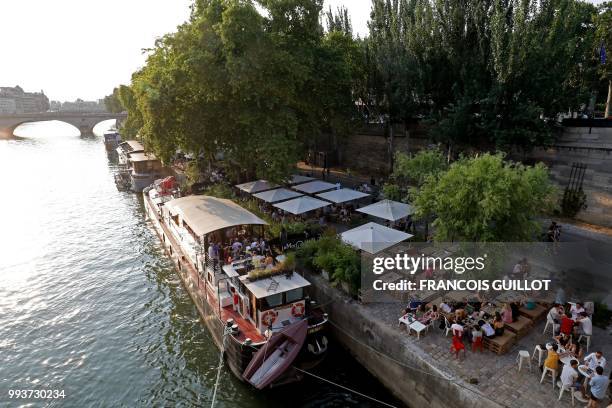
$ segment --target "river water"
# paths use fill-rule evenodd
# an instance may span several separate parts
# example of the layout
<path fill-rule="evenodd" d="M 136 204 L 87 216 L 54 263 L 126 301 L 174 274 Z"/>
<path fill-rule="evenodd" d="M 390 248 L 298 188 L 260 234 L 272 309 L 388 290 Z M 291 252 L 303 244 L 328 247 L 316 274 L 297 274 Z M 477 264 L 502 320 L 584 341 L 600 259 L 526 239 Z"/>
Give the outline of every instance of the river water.
<path fill-rule="evenodd" d="M 156 238 L 144 218 L 142 200 L 134 194 L 117 192 L 113 179 L 114 166 L 107 155 L 100 137 L 80 137 L 77 130 L 59 121 L 22 125 L 16 133 L 24 138 L 13 140 L 0 140 L 0 325 L 0 406 L 110 407 L 115 406 L 210 406 L 219 355 L 188 296 L 181 285 L 170 261 L 163 255 Z M 217 407 L 311 407 L 380 406 L 315 379 L 259 394 L 237 381 L 224 366 L 217 395 Z M 396 405 L 379 384 L 343 350 L 336 346 L 317 374 Z M 9 400 L 10 389 L 39 390 L 64 390 L 65 398 L 54 400 Z"/>

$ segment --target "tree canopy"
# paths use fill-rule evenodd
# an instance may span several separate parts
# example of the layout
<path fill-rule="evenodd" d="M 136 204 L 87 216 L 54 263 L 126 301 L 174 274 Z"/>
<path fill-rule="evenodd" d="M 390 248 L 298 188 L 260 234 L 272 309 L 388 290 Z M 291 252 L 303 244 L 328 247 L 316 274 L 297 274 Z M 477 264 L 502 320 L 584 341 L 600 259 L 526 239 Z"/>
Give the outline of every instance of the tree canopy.
<path fill-rule="evenodd" d="M 463 158 L 452 164 L 446 172 L 440 173 L 439 177 L 430 176 L 416 194 L 414 203 L 417 217 L 430 217 L 435 214 L 435 239 L 439 241 L 495 242 L 509 242 L 530 241 L 538 238 L 539 226 L 536 217 L 552 207 L 554 203 L 555 191 L 550 181 L 546 167 L 541 164 L 531 167 L 516 163 L 505 161 L 502 154 L 486 154 L 473 158 Z"/>

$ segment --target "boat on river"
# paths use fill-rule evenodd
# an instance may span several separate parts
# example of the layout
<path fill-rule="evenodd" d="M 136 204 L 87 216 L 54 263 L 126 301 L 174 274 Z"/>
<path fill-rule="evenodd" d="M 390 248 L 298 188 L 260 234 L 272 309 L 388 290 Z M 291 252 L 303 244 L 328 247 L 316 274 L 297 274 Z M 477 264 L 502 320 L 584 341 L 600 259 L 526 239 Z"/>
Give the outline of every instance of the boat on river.
<path fill-rule="evenodd" d="M 138 141 L 134 140 L 129 140 L 119 144 L 116 150 L 118 154 L 118 159 L 120 168 L 115 175 L 115 180 L 117 187 L 120 191 L 130 190 L 136 192 L 142 192 L 146 187 L 150 186 L 153 181 L 162 177 L 168 173 L 160 161 L 153 153 L 145 152 L 144 146 Z"/>
<path fill-rule="evenodd" d="M 116 130 L 110 130 L 106 132 L 104 132 L 103 136 L 105 147 L 108 152 L 114 152 L 121 142 L 121 137 L 118 131 Z"/>
<path fill-rule="evenodd" d="M 267 257 L 247 243 L 263 236 L 266 222 L 230 200 L 201 195 L 178 197 L 172 177 L 156 182 L 144 191 L 144 201 L 146 212 L 167 253 L 175 263 L 179 276 L 193 301 L 216 346 L 223 351 L 226 364 L 237 378 L 250 383 L 257 389 L 269 388 L 300 380 L 303 376 L 297 368 L 307 370 L 321 362 L 326 355 L 328 342 L 326 335 L 327 315 L 318 304 L 306 295 L 310 282 L 293 269 L 284 254 L 271 254 L 271 249 L 266 249 Z M 226 260 L 215 255 L 217 246 L 211 252 L 210 245 L 220 244 L 222 248 L 232 248 L 232 258 Z M 241 240 L 247 244 L 242 251 L 236 243 Z"/>

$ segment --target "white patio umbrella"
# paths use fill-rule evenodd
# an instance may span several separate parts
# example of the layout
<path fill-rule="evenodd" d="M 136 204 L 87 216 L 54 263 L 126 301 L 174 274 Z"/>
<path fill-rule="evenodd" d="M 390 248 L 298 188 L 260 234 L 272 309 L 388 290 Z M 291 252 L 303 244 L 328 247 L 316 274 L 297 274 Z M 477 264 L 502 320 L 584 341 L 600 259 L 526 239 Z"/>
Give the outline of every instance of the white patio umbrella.
<path fill-rule="evenodd" d="M 341 240 L 346 243 L 358 249 L 374 254 L 412 237 L 413 235 L 400 231 L 372 222 L 371 222 L 345 232 L 341 234 Z"/>
<path fill-rule="evenodd" d="M 288 184 L 293 185 L 299 184 L 316 180 L 316 178 L 300 175 L 293 174 L 295 175 L 291 175 L 290 179 L 288 180 Z"/>
<path fill-rule="evenodd" d="M 355 190 L 347 188 L 344 188 L 323 193 L 315 195 L 318 197 L 334 203 L 342 203 L 359 199 L 369 196 L 369 194 L 365 193 Z"/>
<path fill-rule="evenodd" d="M 266 202 L 271 203 L 282 201 L 302 196 L 303 194 L 288 189 L 282 188 L 271 190 L 254 194 L 253 196 Z"/>
<path fill-rule="evenodd" d="M 314 198 L 307 196 L 303 196 L 290 200 L 275 204 L 273 206 L 296 215 L 302 214 L 320 208 L 330 205 L 332 205 L 328 202 L 324 201 Z"/>
<path fill-rule="evenodd" d="M 292 187 L 293 189 L 310 194 L 318 193 L 324 191 L 334 189 L 336 188 L 336 185 L 334 184 L 318 180 L 309 182 Z"/>
<path fill-rule="evenodd" d="M 251 194 L 260 192 L 273 189 L 279 187 L 277 184 L 272 183 L 265 180 L 259 180 L 250 182 L 246 183 L 240 184 L 234 186 L 241 190 Z"/>
<path fill-rule="evenodd" d="M 414 213 L 414 209 L 411 205 L 391 200 L 382 200 L 382 201 L 357 209 L 357 211 L 377 217 L 392 221 L 396 221 Z"/>

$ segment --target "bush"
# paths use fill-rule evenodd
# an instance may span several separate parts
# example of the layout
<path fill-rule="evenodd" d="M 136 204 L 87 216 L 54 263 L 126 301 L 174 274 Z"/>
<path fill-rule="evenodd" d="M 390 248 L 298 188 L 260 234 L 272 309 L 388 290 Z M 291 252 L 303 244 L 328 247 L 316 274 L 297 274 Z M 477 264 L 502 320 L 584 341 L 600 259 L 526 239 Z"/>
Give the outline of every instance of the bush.
<path fill-rule="evenodd" d="M 593 322 L 594 325 L 603 329 L 607 328 L 612 318 L 612 311 L 608 309 L 607 305 L 602 302 L 595 302 L 594 304 Z"/>
<path fill-rule="evenodd" d="M 320 239 L 316 240 L 307 241 L 302 247 L 297 250 L 297 257 L 304 267 L 318 271 L 325 270 L 329 273 L 333 281 L 338 282 L 344 282 L 348 283 L 353 291 L 356 291 L 360 285 L 361 270 L 359 254 L 350 246 L 342 243 L 338 237 L 334 235 L 330 235 L 326 233 Z"/>
<path fill-rule="evenodd" d="M 204 195 L 220 198 L 227 199 L 234 199 L 235 195 L 233 191 L 229 186 L 222 184 L 213 184 L 205 189 L 203 192 Z"/>

